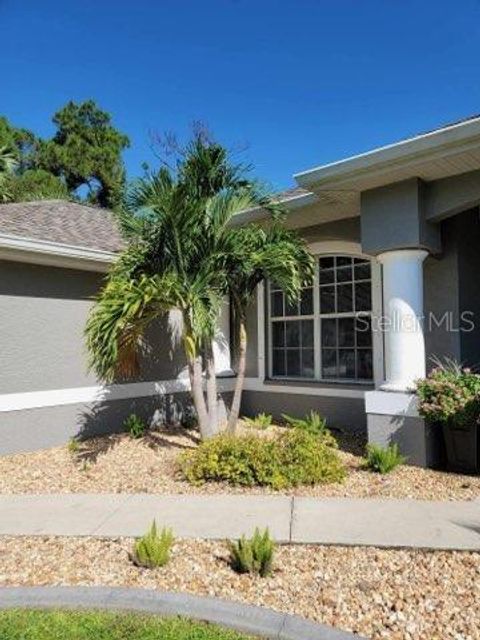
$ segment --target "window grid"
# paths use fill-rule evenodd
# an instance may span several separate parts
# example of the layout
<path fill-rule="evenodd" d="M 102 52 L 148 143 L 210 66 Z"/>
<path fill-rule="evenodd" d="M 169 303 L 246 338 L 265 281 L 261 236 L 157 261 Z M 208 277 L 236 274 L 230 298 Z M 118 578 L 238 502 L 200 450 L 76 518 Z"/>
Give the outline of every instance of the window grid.
<path fill-rule="evenodd" d="M 279 287 L 270 284 L 268 297 L 269 339 L 269 369 L 271 377 L 285 379 L 304 379 L 340 382 L 371 382 L 373 378 L 373 355 L 371 330 L 365 330 L 371 314 L 371 287 L 372 277 L 370 261 L 360 257 L 341 255 L 335 256 L 330 255 L 317 257 L 313 286 L 305 289 L 309 291 L 309 305 L 288 305 Z M 304 320 L 310 322 L 308 346 L 304 345 L 301 327 L 295 331 L 301 336 L 294 345 L 285 342 L 280 345 L 274 334 L 274 323 L 298 323 L 302 326 Z M 324 326 L 329 320 L 330 328 L 334 327 L 334 345 L 324 344 Z M 322 297 L 322 288 L 329 294 Z M 279 315 L 280 310 L 285 314 L 288 310 L 290 315 Z M 297 350 L 298 355 L 287 355 Z M 278 365 L 283 356 L 283 366 Z M 313 340 L 309 336 L 313 330 Z M 280 294 L 283 298 L 280 305 Z M 313 312 L 303 314 L 307 310 Z"/>

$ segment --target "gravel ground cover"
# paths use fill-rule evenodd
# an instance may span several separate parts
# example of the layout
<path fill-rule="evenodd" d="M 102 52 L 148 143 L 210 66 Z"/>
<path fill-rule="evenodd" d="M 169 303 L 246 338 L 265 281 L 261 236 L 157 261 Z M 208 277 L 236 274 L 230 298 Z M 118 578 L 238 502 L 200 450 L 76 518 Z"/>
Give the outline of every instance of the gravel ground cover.
<path fill-rule="evenodd" d="M 198 441 L 195 432 L 178 429 L 160 429 L 137 441 L 124 434 L 91 439 L 81 444 L 79 451 L 73 453 L 65 446 L 37 452 L 0 457 L 0 493 L 110 493 L 114 492 L 135 493 L 250 493 L 254 494 L 275 493 L 272 489 L 231 487 L 225 484 L 211 483 L 195 488 L 180 477 L 176 463 L 179 453 L 196 445 Z M 445 473 L 417 468 L 405 465 L 384 476 L 361 469 L 365 441 L 360 436 L 335 433 L 340 445 L 340 454 L 348 470 L 347 479 L 342 483 L 299 488 L 285 493 L 299 495 L 325 497 L 384 497 L 435 500 L 470 500 L 480 496 L 480 477 Z M 257 432 L 268 437 L 271 430 Z"/>
<path fill-rule="evenodd" d="M 226 543 L 192 540 L 175 542 L 171 562 L 161 569 L 147 570 L 136 567 L 129 561 L 132 539 L 65 538 L 61 537 L 0 537 L 0 586 L 39 585 L 96 585 L 141 587 L 213 596 L 270 607 L 279 611 L 294 613 L 313 620 L 360 633 L 373 640 L 478 640 L 480 636 L 480 553 L 436 552 L 305 545 L 278 547 L 273 575 L 264 579 L 234 573 L 228 565 Z"/>

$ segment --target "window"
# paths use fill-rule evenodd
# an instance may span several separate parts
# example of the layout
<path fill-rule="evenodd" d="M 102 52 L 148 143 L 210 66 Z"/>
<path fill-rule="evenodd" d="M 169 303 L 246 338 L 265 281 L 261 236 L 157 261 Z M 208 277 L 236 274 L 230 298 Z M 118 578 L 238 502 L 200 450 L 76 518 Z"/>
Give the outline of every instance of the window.
<path fill-rule="evenodd" d="M 300 299 L 293 304 L 289 304 L 283 292 L 272 284 L 270 291 L 271 340 L 272 348 L 272 376 L 314 378 L 314 319 L 313 287 L 306 288 L 302 291 Z"/>
<path fill-rule="evenodd" d="M 373 377 L 372 331 L 371 326 L 372 296 L 372 272 L 370 260 L 349 256 L 323 256 L 318 258 L 313 286 L 304 289 L 299 300 L 290 305 L 281 289 L 270 284 L 269 297 L 270 375 L 275 378 L 297 378 L 352 381 L 371 381 Z"/>

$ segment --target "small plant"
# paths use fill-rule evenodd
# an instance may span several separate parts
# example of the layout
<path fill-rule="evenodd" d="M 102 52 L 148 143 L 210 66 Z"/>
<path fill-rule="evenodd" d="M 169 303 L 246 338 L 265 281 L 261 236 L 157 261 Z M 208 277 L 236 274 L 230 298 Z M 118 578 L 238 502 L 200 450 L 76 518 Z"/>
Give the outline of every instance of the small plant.
<path fill-rule="evenodd" d="M 268 528 L 262 534 L 257 527 L 251 540 L 243 536 L 236 542 L 228 541 L 228 545 L 230 554 L 230 564 L 233 570 L 239 573 L 248 573 L 266 577 L 272 572 L 273 561 L 275 549 L 275 542 L 271 539 Z"/>
<path fill-rule="evenodd" d="M 77 454 L 80 450 L 80 443 L 77 438 L 71 437 L 67 445 L 68 452 L 72 455 L 73 455 Z"/>
<path fill-rule="evenodd" d="M 327 428 L 326 419 L 317 412 L 311 411 L 305 418 L 301 419 L 290 416 L 286 414 L 282 414 L 283 418 L 290 427 L 302 430 L 312 435 L 323 438 L 329 445 L 336 447 L 337 443 L 335 439 Z"/>
<path fill-rule="evenodd" d="M 372 471 L 383 474 L 387 474 L 398 466 L 405 463 L 406 459 L 400 452 L 399 449 L 398 444 L 395 443 L 384 448 L 377 445 L 371 444 L 367 445 L 366 450 L 366 457 L 365 466 Z"/>
<path fill-rule="evenodd" d="M 135 414 L 131 414 L 124 422 L 124 429 L 129 433 L 130 437 L 136 439 L 140 438 L 144 436 L 147 429 L 147 427 L 143 420 Z"/>
<path fill-rule="evenodd" d="M 167 564 L 170 558 L 170 551 L 174 541 L 174 537 L 171 530 L 165 528 L 158 534 L 156 523 L 154 520 L 149 531 L 142 537 L 135 541 L 133 551 L 131 555 L 133 562 L 138 566 L 148 568 L 152 568 L 161 567 Z"/>
<path fill-rule="evenodd" d="M 273 421 L 272 415 L 263 412 L 258 414 L 252 418 L 244 417 L 243 419 L 246 424 L 250 427 L 259 429 L 264 430 L 271 426 Z"/>

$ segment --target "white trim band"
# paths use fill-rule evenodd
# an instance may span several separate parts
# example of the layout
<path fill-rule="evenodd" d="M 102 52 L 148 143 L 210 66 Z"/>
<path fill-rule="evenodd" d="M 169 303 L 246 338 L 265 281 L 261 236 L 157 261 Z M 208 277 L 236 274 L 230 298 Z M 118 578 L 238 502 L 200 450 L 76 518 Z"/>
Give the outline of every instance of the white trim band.
<path fill-rule="evenodd" d="M 187 377 L 173 380 L 154 381 L 101 386 L 82 387 L 6 394 L 0 395 L 0 413 L 66 405 L 112 401 L 186 392 L 190 391 L 190 383 Z M 244 387 L 244 391 L 254 391 L 258 392 L 363 399 L 366 391 L 358 389 L 347 389 L 334 387 L 294 385 L 295 383 L 286 384 L 264 383 L 260 378 L 246 378 Z M 233 391 L 236 378 L 225 378 L 217 377 L 217 383 L 219 392 L 226 392 Z"/>

